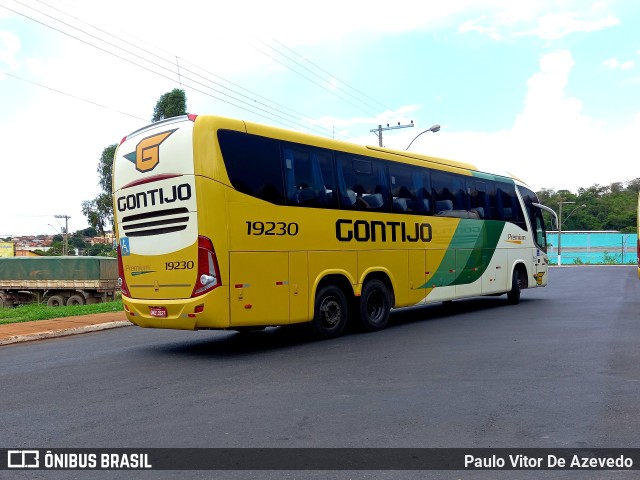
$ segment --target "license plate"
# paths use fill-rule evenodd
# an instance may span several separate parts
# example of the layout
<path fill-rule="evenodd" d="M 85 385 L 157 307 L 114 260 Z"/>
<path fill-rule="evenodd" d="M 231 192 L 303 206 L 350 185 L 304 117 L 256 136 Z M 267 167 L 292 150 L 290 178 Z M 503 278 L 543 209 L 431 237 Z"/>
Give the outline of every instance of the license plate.
<path fill-rule="evenodd" d="M 150 307 L 150 314 L 152 317 L 156 317 L 163 318 L 167 317 L 167 311 L 166 307 Z"/>

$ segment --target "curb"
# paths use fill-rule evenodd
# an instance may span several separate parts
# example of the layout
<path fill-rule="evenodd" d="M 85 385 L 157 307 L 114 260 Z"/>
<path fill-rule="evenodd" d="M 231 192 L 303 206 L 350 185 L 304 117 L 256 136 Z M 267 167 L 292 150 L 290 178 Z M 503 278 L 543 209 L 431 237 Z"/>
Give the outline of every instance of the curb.
<path fill-rule="evenodd" d="M 118 321 L 89 325 L 75 328 L 60 330 L 52 330 L 43 332 L 24 335 L 16 335 L 8 338 L 0 339 L 0 346 L 4 345 L 53 338 L 98 331 L 121 327 L 132 326 L 133 324 L 127 320 L 128 321 Z"/>

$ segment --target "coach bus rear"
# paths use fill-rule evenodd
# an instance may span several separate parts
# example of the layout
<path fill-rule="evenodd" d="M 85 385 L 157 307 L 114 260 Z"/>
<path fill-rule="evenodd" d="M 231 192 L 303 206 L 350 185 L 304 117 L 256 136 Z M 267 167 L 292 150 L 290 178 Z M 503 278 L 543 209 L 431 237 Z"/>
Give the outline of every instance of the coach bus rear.
<path fill-rule="evenodd" d="M 225 327 L 227 294 L 222 287 L 219 264 L 214 248 L 216 235 L 199 232 L 198 216 L 216 217 L 214 209 L 205 210 L 198 206 L 199 191 L 206 192 L 203 196 L 210 206 L 215 205 L 216 193 L 215 182 L 196 171 L 194 160 L 194 133 L 195 115 L 189 115 L 158 122 L 126 136 L 119 145 L 114 158 L 113 183 L 114 216 L 118 239 L 119 275 L 125 310 L 129 319 L 140 326 L 192 329 L 197 328 L 198 319 L 207 308 L 215 304 L 219 314 L 212 317 L 222 322 L 208 326 Z M 219 228 L 219 243 L 225 245 L 224 228 Z"/>

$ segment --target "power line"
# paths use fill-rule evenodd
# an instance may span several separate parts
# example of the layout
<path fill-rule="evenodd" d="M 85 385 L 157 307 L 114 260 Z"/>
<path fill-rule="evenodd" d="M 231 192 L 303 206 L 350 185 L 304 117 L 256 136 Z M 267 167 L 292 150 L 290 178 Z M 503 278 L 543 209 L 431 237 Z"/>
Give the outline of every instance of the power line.
<path fill-rule="evenodd" d="M 289 111 L 300 117 L 308 116 L 258 94 L 201 67 L 181 57 L 183 65 L 183 70 L 198 76 L 214 84 L 246 98 L 250 98 L 224 85 L 222 85 L 195 72 L 184 68 L 185 63 L 201 70 L 205 73 L 231 85 L 281 108 Z M 139 50 L 147 54 L 168 62 L 169 60 L 164 59 L 160 56 L 129 41 L 117 36 L 110 32 L 61 10 L 40 0 L 36 0 L 40 3 L 46 6 L 102 33 L 134 47 Z M 138 41 L 146 44 L 176 60 L 176 66 L 178 78 L 178 82 L 181 83 L 178 61 L 179 57 L 142 39 L 123 32 L 126 35 Z M 319 126 L 329 133 L 330 129 Z"/>
<path fill-rule="evenodd" d="M 271 111 L 252 105 L 249 103 L 225 93 L 217 90 L 193 79 L 188 79 L 219 94 L 229 97 L 238 102 L 243 103 L 248 106 L 264 113 L 262 114 L 236 104 L 232 102 L 203 91 L 191 85 L 187 85 L 192 90 L 241 109 L 286 126 L 296 128 L 302 126 L 294 120 L 298 119 L 291 120 L 275 114 Z M 62 30 L 53 26 L 33 18 L 21 12 L 5 7 L 9 10 L 33 21 L 95 48 L 141 68 L 166 79 L 174 81 L 171 77 L 135 62 L 131 60 Z M 91 36 L 107 44 L 124 51 L 130 54 L 162 69 L 167 70 L 173 73 L 171 69 L 145 59 L 139 55 L 124 49 L 102 39 L 96 37 L 76 27 L 27 6 L 37 12 L 49 17 L 74 29 Z M 319 134 L 325 135 L 327 133 L 307 125 L 303 127 Z"/>
<path fill-rule="evenodd" d="M 183 67 L 183 71 L 193 74 L 205 80 L 228 90 L 253 102 L 252 104 L 193 79 L 182 75 L 182 77 L 219 94 L 246 105 L 254 110 L 246 108 L 189 85 L 190 89 L 249 112 L 287 126 L 299 126 L 323 135 L 328 135 L 329 129 L 321 127 L 324 131 L 319 130 L 306 124 L 302 125 L 298 123 L 299 119 L 272 107 L 217 83 L 193 71 Z M 83 23 L 120 41 L 136 48 L 165 62 L 171 62 L 171 68 L 161 65 L 133 52 L 90 33 L 53 16 L 36 9 L 19 1 L 15 0 L 19 4 L 64 25 L 117 49 L 122 51 L 151 65 L 173 73 L 173 62 L 163 58 L 158 55 L 141 48 L 98 27 L 93 26 L 41 1 L 40 3 Z M 6 9 L 81 42 L 141 68 L 173 82 L 175 80 L 164 74 L 104 48 L 56 27 L 5 6 Z M 256 103 L 271 109 L 266 110 L 255 105 Z M 285 115 L 292 119 L 281 116 Z M 302 114 L 295 112 L 298 116 Z M 266 99 L 272 103 L 276 103 Z"/>
<path fill-rule="evenodd" d="M 306 117 L 306 115 L 269 99 L 243 87 L 199 66 L 185 59 L 163 49 L 151 44 L 144 39 L 132 36 L 125 32 L 122 32 L 138 41 L 146 44 L 176 60 L 176 67 L 178 78 L 178 82 L 181 84 L 178 60 L 182 60 L 183 70 L 198 76 L 232 92 L 236 94 L 243 95 L 224 85 L 222 85 L 195 72 L 184 68 L 185 63 L 201 70 L 205 73 L 259 98 L 279 107 L 288 110 L 300 117 Z M 36 0 L 40 3 L 81 23 L 97 30 L 102 33 L 134 47 L 149 55 L 168 61 L 157 54 L 143 48 L 136 44 L 117 36 L 110 32 L 61 10 L 40 0 Z M 329 128 L 321 127 L 329 132 Z"/>
<path fill-rule="evenodd" d="M 282 43 L 276 39 L 273 39 L 274 42 L 281 46 L 285 48 L 289 51 L 314 67 L 327 75 L 331 78 L 336 80 L 345 86 L 353 90 L 362 96 L 376 103 L 380 106 L 387 110 L 392 111 L 393 109 L 383 104 L 377 100 L 367 95 L 354 87 L 351 86 L 345 82 L 300 54 L 288 46 Z M 340 89 L 354 98 L 357 98 L 338 86 L 336 87 Z"/>
<path fill-rule="evenodd" d="M 290 66 L 264 51 L 254 45 L 251 45 L 254 49 L 266 56 L 270 58 L 274 61 L 282 65 L 295 73 L 305 79 L 317 86 L 327 91 L 338 98 L 366 113 L 372 116 L 372 112 L 368 111 L 364 109 L 360 106 L 342 97 L 335 92 L 323 85 L 319 83 L 300 72 L 294 69 L 290 68 Z M 255 39 L 269 48 L 273 49 L 273 47 L 258 39 Z M 373 113 L 374 116 L 377 114 Z"/>
<path fill-rule="evenodd" d="M 134 118 L 139 120 L 148 121 L 148 120 L 129 113 L 123 112 L 87 99 L 47 86 L 40 83 L 29 80 L 13 74 L 9 73 L 5 71 L 0 71 L 0 73 L 37 86 L 50 90 L 59 94 L 67 96 L 93 105 L 102 108 L 113 111 L 120 114 Z"/>

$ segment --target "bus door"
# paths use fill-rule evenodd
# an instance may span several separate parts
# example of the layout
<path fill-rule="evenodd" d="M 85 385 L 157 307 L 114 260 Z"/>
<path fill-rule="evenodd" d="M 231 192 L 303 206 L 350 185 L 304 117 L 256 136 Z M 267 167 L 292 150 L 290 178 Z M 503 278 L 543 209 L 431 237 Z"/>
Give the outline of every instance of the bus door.
<path fill-rule="evenodd" d="M 534 278 L 536 286 L 546 286 L 548 281 L 548 259 L 546 253 L 547 249 L 546 232 L 542 211 L 536 204 L 531 210 L 532 217 L 531 221 L 534 237 L 534 248 L 532 249 L 534 269 Z M 556 213 L 551 210 L 552 213 Z"/>

